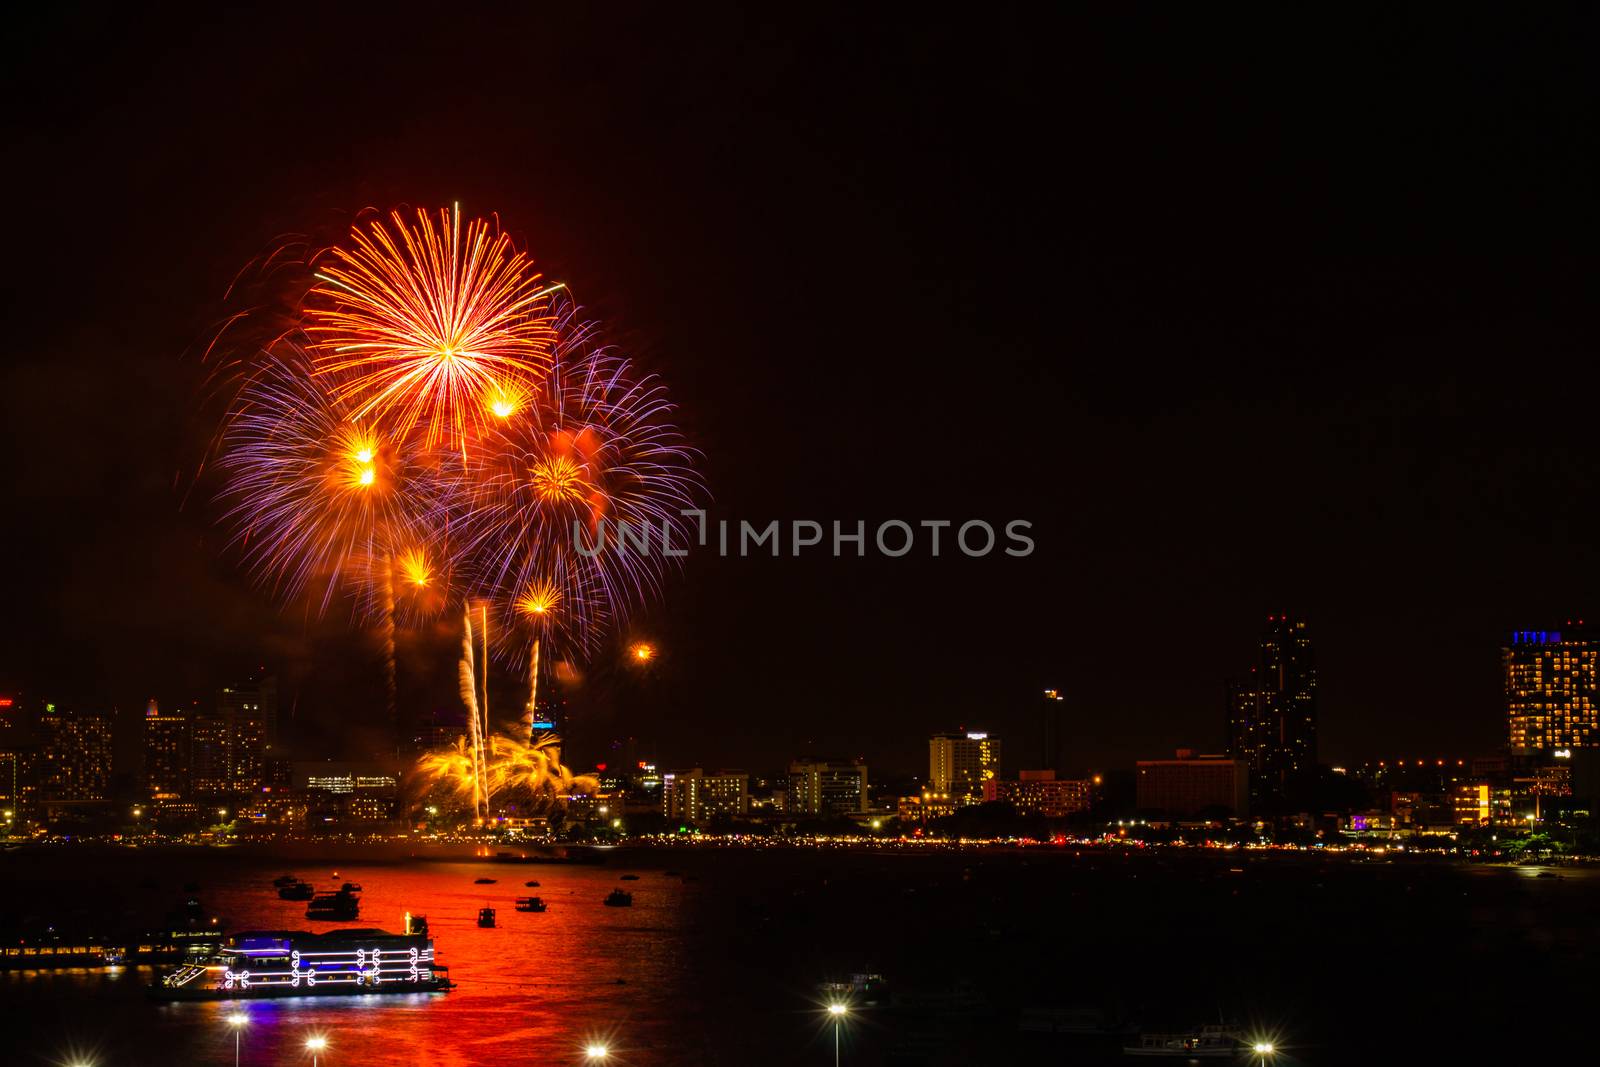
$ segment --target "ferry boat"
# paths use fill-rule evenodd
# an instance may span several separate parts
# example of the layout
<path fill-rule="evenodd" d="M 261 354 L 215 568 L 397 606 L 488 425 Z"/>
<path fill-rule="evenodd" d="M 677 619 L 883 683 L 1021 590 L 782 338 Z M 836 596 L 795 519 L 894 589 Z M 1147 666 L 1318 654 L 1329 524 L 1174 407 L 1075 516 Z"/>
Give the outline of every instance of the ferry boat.
<path fill-rule="evenodd" d="M 547 908 L 545 902 L 539 896 L 517 897 L 515 904 L 515 909 L 520 912 L 544 912 Z"/>
<path fill-rule="evenodd" d="M 884 1005 L 889 1002 L 889 987 L 884 975 L 873 972 L 854 972 L 844 976 L 829 977 L 818 984 L 819 992 L 828 1003 L 840 1003 L 871 1006 Z"/>
<path fill-rule="evenodd" d="M 492 907 L 481 907 L 478 912 L 477 925 L 481 928 L 494 928 L 496 925 L 496 910 Z"/>
<path fill-rule="evenodd" d="M 190 1000 L 437 991 L 451 989 L 447 968 L 434 962 L 434 942 L 425 933 L 394 934 L 375 929 L 352 929 L 320 934 L 302 931 L 252 931 L 233 934 L 211 953 L 197 952 L 150 989 L 151 997 L 167 1000 Z"/>
<path fill-rule="evenodd" d="M 278 895 L 280 899 L 290 901 L 310 901 L 316 896 L 314 888 L 310 883 L 299 881 L 278 888 Z"/>
<path fill-rule="evenodd" d="M 1197 1030 L 1181 1033 L 1142 1033 L 1139 1045 L 1123 1047 L 1124 1054 L 1130 1056 L 1193 1059 L 1232 1059 L 1248 1047 L 1240 1038 L 1237 1028 L 1229 1025 L 1206 1025 Z"/>

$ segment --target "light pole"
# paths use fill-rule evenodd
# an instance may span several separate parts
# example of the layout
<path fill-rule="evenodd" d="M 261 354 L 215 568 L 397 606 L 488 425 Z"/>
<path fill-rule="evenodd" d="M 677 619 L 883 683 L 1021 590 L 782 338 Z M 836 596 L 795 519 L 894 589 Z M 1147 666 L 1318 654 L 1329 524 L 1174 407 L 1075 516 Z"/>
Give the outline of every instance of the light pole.
<path fill-rule="evenodd" d="M 828 1011 L 834 1022 L 835 1046 L 835 1067 L 839 1067 L 840 1061 L 840 1033 L 843 1021 L 848 1009 L 844 1003 L 829 1003 Z"/>
<path fill-rule="evenodd" d="M 597 1062 L 606 1060 L 609 1056 L 609 1050 L 606 1045 L 598 1043 L 590 1043 L 585 1050 L 585 1060 Z"/>
<path fill-rule="evenodd" d="M 318 1067 L 318 1055 L 327 1048 L 327 1039 L 322 1036 L 314 1036 L 307 1039 L 306 1044 L 307 1050 L 311 1052 L 313 1060 L 312 1067 Z"/>
<path fill-rule="evenodd" d="M 235 1067 L 240 1067 L 242 1029 L 248 1024 L 248 1016 L 239 1011 L 235 1011 L 226 1017 L 227 1022 L 232 1028 L 235 1035 Z"/>
<path fill-rule="evenodd" d="M 1268 1059 L 1274 1055 L 1276 1050 L 1274 1044 L 1269 1041 L 1258 1041 L 1253 1044 L 1253 1051 L 1258 1055 L 1260 1064 L 1264 1067 Z"/>

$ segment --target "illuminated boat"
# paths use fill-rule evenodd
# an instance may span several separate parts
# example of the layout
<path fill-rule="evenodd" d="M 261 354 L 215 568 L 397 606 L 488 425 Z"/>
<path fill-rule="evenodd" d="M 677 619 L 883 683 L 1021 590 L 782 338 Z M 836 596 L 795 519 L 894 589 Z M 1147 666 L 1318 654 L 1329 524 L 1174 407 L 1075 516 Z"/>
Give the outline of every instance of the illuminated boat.
<path fill-rule="evenodd" d="M 492 907 L 484 907 L 479 909 L 477 921 L 477 925 L 482 928 L 494 928 L 496 925 L 496 910 Z"/>
<path fill-rule="evenodd" d="M 544 912 L 547 906 L 539 896 L 529 896 L 516 898 L 515 909 L 520 912 Z"/>
<path fill-rule="evenodd" d="M 426 933 L 394 934 L 375 929 L 352 929 L 319 934 L 301 931 L 253 931 L 234 934 L 211 954 L 195 953 L 150 989 L 156 999 L 189 1000 L 443 991 L 451 987 L 446 967 L 435 964 L 433 943 Z"/>
<path fill-rule="evenodd" d="M 305 914 L 306 918 L 330 921 L 349 921 L 359 918 L 359 899 L 353 894 L 342 890 L 336 893 L 318 894 L 314 896 L 308 905 Z"/>
<path fill-rule="evenodd" d="M 1180 1033 L 1142 1033 L 1139 1045 L 1123 1047 L 1124 1054 L 1131 1056 L 1193 1059 L 1232 1059 L 1250 1047 L 1241 1040 L 1235 1027 L 1227 1025 L 1206 1025 L 1197 1030 Z"/>

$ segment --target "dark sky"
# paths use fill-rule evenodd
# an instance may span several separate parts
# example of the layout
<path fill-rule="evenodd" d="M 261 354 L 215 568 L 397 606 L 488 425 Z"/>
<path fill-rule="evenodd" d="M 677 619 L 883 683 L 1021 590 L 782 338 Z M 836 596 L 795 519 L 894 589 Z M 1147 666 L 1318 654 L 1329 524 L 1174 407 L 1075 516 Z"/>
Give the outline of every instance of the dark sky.
<path fill-rule="evenodd" d="M 1325 758 L 1487 753 L 1502 740 L 1497 648 L 1503 632 L 1600 612 L 1597 596 L 1595 26 L 1543 12 L 1396 14 L 1080 14 L 986 4 L 947 22 L 913 8 L 876 14 L 808 5 L 790 17 L 678 6 L 588 13 L 539 4 L 516 19 L 461 5 L 359 15 L 298 8 L 157 22 L 134 10 L 64 13 L 13 29 L 6 84 L 8 325 L 4 380 L 10 592 L 0 653 L 0 684 L 80 703 L 185 702 L 260 662 L 286 674 L 303 736 L 358 740 L 383 699 L 371 642 L 275 608 L 236 574 L 204 498 L 179 505 L 198 442 L 194 361 L 234 272 L 284 232 L 338 232 L 361 208 L 449 204 L 499 218 L 610 330 L 610 338 L 670 381 L 723 518 L 1031 520 L 1038 549 L 1029 559 L 696 559 L 637 630 L 667 653 L 643 686 L 592 664 L 572 756 L 587 762 L 619 731 L 645 736 L 665 762 L 771 768 L 807 750 L 860 754 L 889 769 L 925 766 L 925 734 L 960 722 L 1015 735 L 1045 685 L 1066 691 L 1072 761 L 1104 767 L 1222 738 L 1222 679 L 1247 667 L 1264 616 L 1286 610 L 1311 620 L 1320 657 Z M 416 661 L 412 702 L 433 700 Z"/>

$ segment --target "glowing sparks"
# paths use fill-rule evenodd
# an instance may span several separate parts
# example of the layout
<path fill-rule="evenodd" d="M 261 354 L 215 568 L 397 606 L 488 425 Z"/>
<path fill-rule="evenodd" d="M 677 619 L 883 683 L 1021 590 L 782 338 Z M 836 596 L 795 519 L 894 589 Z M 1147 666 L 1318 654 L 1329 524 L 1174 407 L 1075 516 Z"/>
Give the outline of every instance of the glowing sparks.
<path fill-rule="evenodd" d="M 415 587 L 426 587 L 433 576 L 426 556 L 421 550 L 411 549 L 400 554 L 397 563 L 401 574 L 406 581 Z"/>
<path fill-rule="evenodd" d="M 550 582 L 531 583 L 517 601 L 517 609 L 525 615 L 541 616 L 549 614 L 557 608 L 563 598 L 561 592 Z"/>
<path fill-rule="evenodd" d="M 535 493 L 540 499 L 547 502 L 582 501 L 586 495 L 586 485 L 581 467 L 570 459 L 559 456 L 542 460 L 530 469 L 529 477 Z"/>
<path fill-rule="evenodd" d="M 305 331 L 317 348 L 316 374 L 331 377 L 333 396 L 352 405 L 352 418 L 377 418 L 404 434 L 420 426 L 426 448 L 442 443 L 461 451 L 482 418 L 481 398 L 489 397 L 489 410 L 503 418 L 516 409 L 515 394 L 537 384 L 549 360 L 554 338 L 547 297 L 560 286 L 544 286 L 529 259 L 483 219 L 463 224 L 459 208 L 433 216 L 420 209 L 411 225 L 398 213 L 351 233 L 352 248 L 334 248 L 307 300 Z"/>
<path fill-rule="evenodd" d="M 475 760 L 468 739 L 462 737 L 455 746 L 425 755 L 418 762 L 417 769 L 427 787 L 436 788 L 464 802 L 478 794 L 486 804 L 496 796 L 510 796 L 538 810 L 563 806 L 570 797 L 598 792 L 598 781 L 591 776 L 577 775 L 561 762 L 560 739 L 551 733 L 525 742 L 498 734 L 488 738 L 481 761 Z"/>

